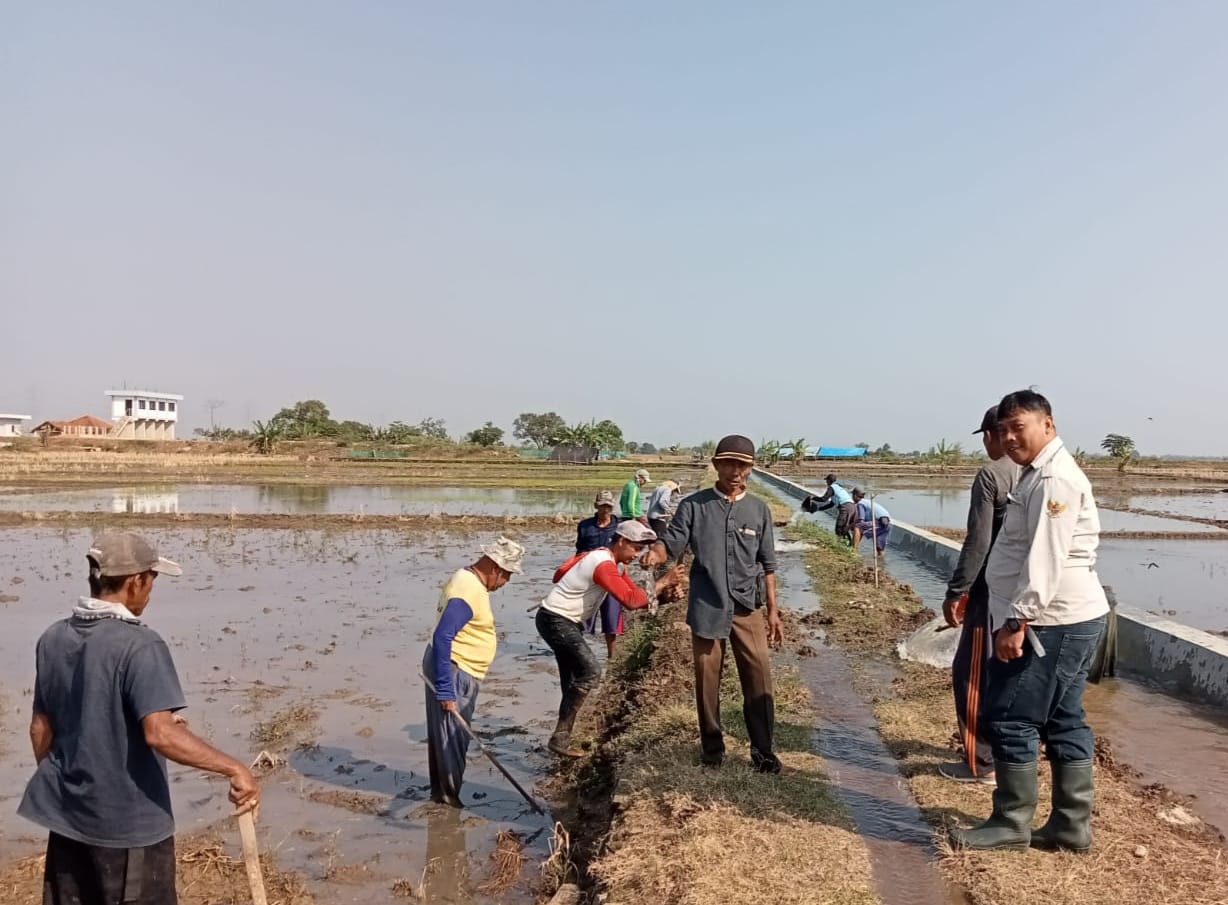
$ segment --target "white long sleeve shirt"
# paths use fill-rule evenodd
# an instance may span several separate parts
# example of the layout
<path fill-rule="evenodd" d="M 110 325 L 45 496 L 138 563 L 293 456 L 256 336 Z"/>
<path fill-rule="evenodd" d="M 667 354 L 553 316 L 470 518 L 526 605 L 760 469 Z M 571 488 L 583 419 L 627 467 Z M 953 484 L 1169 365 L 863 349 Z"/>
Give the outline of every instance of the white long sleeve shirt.
<path fill-rule="evenodd" d="M 1025 469 L 1009 497 L 1003 526 L 989 556 L 985 574 L 989 589 L 992 628 L 996 629 L 1012 617 L 1038 625 L 1066 625 L 1090 620 L 1108 612 L 1108 603 L 1095 568 L 1101 526 L 1090 483 L 1059 437 L 1051 440 Z"/>

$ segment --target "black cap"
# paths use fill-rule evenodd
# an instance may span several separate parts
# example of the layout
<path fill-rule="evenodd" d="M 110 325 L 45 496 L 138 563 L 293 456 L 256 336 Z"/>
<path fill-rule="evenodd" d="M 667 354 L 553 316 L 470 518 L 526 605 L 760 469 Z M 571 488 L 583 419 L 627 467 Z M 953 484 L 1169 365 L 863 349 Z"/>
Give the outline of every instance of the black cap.
<path fill-rule="evenodd" d="M 829 485 L 833 484 L 837 482 L 837 477 L 834 473 L 830 473 L 824 477 L 825 482 Z"/>
<path fill-rule="evenodd" d="M 984 415 L 979 429 L 973 432 L 974 435 L 997 430 L 998 422 L 997 412 L 998 408 L 996 405 L 989 408 Z"/>
<path fill-rule="evenodd" d="M 713 460 L 728 459 L 750 464 L 755 464 L 755 445 L 748 437 L 740 435 L 730 435 L 721 439 L 713 456 Z"/>

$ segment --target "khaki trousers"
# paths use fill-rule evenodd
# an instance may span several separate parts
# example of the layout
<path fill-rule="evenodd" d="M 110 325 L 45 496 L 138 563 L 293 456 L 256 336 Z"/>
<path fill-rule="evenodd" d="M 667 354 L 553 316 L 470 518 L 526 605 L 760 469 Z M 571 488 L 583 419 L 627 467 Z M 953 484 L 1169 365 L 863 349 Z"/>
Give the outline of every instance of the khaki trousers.
<path fill-rule="evenodd" d="M 765 619 L 761 610 L 745 610 L 739 608 L 735 613 L 728 642 L 732 647 L 743 696 L 743 712 L 753 753 L 769 758 L 773 753 L 774 701 Z M 697 706 L 702 747 L 705 758 L 712 759 L 723 755 L 725 749 L 720 714 L 720 688 L 726 641 L 702 638 L 692 634 Z"/>

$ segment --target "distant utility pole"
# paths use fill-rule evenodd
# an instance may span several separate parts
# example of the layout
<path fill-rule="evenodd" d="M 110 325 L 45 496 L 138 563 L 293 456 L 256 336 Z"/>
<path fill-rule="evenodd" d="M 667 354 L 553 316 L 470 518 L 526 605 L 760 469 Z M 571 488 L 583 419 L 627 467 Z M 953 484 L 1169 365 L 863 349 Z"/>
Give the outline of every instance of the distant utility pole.
<path fill-rule="evenodd" d="M 210 428 L 211 432 L 216 431 L 215 414 L 216 410 L 225 404 L 224 400 L 216 399 L 210 399 L 205 402 L 205 407 L 209 410 L 210 420 Z"/>

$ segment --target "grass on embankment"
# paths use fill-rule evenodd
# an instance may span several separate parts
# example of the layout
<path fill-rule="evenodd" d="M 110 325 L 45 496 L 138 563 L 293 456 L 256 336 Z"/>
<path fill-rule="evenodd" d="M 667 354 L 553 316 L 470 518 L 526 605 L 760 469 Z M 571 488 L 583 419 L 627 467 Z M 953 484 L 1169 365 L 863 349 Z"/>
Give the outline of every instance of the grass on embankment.
<path fill-rule="evenodd" d="M 39 487 L 86 485 L 109 486 L 138 483 L 225 483 L 459 486 L 586 491 L 608 489 L 617 494 L 640 465 L 630 462 L 603 462 L 593 465 L 576 465 L 511 457 L 436 459 L 345 459 L 346 449 L 316 449 L 309 453 L 265 456 L 239 452 L 210 454 L 174 453 L 145 450 L 83 452 L 77 449 L 0 453 L 0 484 Z M 694 484 L 703 467 L 682 462 L 650 463 L 656 481 L 670 476 L 685 486 Z"/>
<path fill-rule="evenodd" d="M 871 573 L 845 545 L 815 525 L 792 526 L 790 536 L 816 544 L 806 560 L 821 600 L 829 636 L 843 646 L 863 653 L 861 670 L 852 659 L 864 693 L 872 698 L 881 734 L 896 758 L 925 816 L 938 830 L 943 870 L 952 881 L 966 888 L 978 905 L 1042 900 L 1048 905 L 1124 905 L 1141 901 L 1154 905 L 1221 905 L 1228 900 L 1228 871 L 1220 838 L 1204 826 L 1178 827 L 1160 817 L 1180 801 L 1156 787 L 1140 788 L 1126 767 L 1116 764 L 1107 745 L 1098 744 L 1093 851 L 1087 855 L 1039 852 L 955 852 L 945 844 L 945 828 L 953 823 L 971 825 L 990 814 L 992 787 L 955 784 L 937 776 L 938 763 L 958 759 L 954 744 L 956 725 L 949 672 L 897 660 L 898 676 L 888 687 L 880 678 L 881 670 L 864 669 L 866 659 L 894 659 L 895 643 L 926 618 L 912 589 L 884 577 L 875 590 Z M 1049 770 L 1042 766 L 1037 826 L 1049 812 Z"/>
<path fill-rule="evenodd" d="M 608 828 L 590 828 L 587 872 L 609 903 L 652 903 L 656 905 L 707 905 L 714 902 L 760 902 L 784 905 L 870 905 L 877 902 L 868 853 L 826 778 L 821 760 L 813 751 L 813 714 L 794 666 L 774 662 L 777 715 L 777 748 L 785 769 L 778 777 L 753 773 L 733 659 L 727 659 L 722 691 L 727 758 L 719 771 L 700 767 L 689 628 L 682 621 L 684 603 L 665 608 L 657 618 L 637 618 L 628 632 L 583 728 L 600 739 L 597 754 L 577 767 L 582 797 L 601 790 L 612 803 Z"/>

